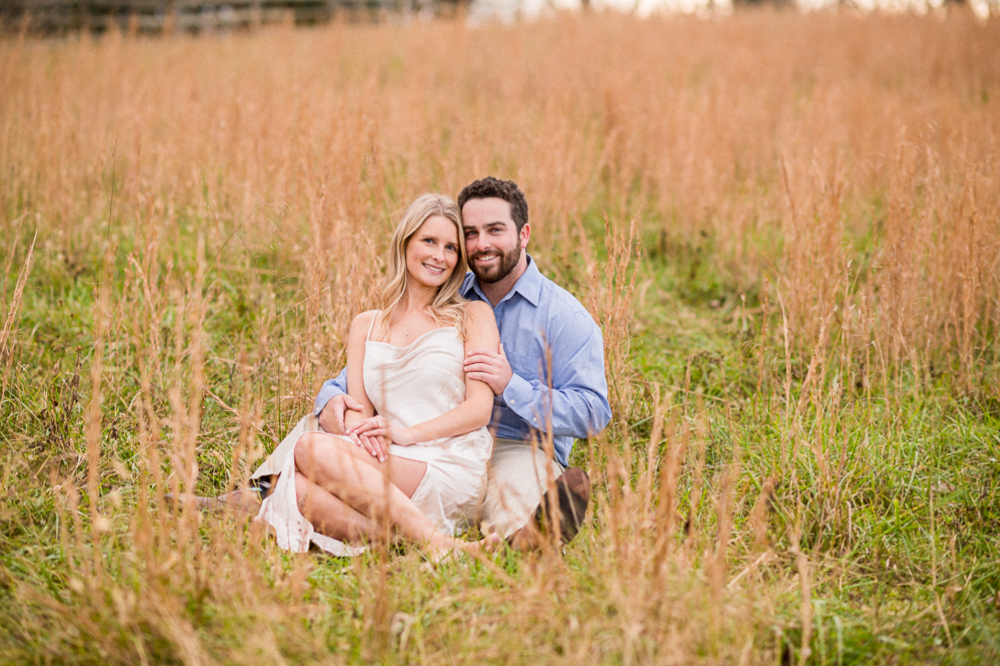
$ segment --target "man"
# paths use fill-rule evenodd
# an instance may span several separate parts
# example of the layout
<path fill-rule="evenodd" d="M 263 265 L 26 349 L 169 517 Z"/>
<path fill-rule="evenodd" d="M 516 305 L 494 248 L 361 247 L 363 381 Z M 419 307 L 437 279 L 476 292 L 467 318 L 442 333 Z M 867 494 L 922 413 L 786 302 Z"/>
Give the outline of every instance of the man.
<path fill-rule="evenodd" d="M 574 440 L 598 434 L 611 418 L 604 372 L 602 333 L 591 316 L 573 296 L 542 275 L 526 251 L 531 231 L 525 197 L 515 183 L 488 177 L 468 185 L 458 197 L 471 271 L 461 287 L 464 297 L 489 302 L 494 312 L 502 340 L 498 350 L 472 350 L 464 361 L 469 377 L 488 383 L 495 396 L 490 428 L 495 437 L 489 472 L 488 487 L 481 514 L 482 531 L 501 535 L 517 547 L 531 547 L 550 505 L 558 508 L 561 539 L 567 543 L 581 527 L 591 488 L 584 471 L 567 467 Z M 319 425 L 329 433 L 344 433 L 344 410 L 361 408 L 346 393 L 346 371 L 323 385 L 314 404 Z M 384 455 L 384 441 L 358 441 L 374 455 Z M 547 497 L 549 487 L 557 491 L 557 498 Z"/>

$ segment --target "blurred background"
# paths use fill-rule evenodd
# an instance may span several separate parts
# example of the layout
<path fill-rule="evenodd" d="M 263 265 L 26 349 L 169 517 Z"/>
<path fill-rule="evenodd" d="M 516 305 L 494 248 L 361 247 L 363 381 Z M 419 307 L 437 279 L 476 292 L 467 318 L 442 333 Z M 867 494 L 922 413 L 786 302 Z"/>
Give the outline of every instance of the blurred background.
<path fill-rule="evenodd" d="M 581 11 L 611 9 L 642 16 L 658 13 L 728 14 L 741 8 L 767 6 L 808 11 L 832 7 L 870 11 L 923 13 L 945 9 L 951 6 L 965 6 L 982 19 L 1000 13 L 1000 0 L 1 0 L 0 5 L 0 31 L 52 35 L 84 30 L 98 34 L 114 26 L 119 30 L 151 33 L 181 31 L 200 33 L 244 29 L 267 24 L 319 25 L 334 20 L 366 21 L 381 20 L 405 20 L 462 14 L 474 23 L 490 20 L 513 21 L 522 18 L 532 18 L 559 11 Z"/>

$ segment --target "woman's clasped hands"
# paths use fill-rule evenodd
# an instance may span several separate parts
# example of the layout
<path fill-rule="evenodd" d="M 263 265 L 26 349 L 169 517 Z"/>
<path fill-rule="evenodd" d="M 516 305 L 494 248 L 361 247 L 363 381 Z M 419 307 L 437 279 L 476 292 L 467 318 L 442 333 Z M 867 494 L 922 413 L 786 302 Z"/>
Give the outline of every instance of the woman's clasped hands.
<path fill-rule="evenodd" d="M 404 446 L 413 445 L 419 441 L 419 435 L 412 428 L 402 428 L 392 424 L 383 416 L 377 415 L 362 419 L 346 430 L 345 434 L 353 441 L 367 450 L 382 463 L 388 453 L 388 443 Z"/>

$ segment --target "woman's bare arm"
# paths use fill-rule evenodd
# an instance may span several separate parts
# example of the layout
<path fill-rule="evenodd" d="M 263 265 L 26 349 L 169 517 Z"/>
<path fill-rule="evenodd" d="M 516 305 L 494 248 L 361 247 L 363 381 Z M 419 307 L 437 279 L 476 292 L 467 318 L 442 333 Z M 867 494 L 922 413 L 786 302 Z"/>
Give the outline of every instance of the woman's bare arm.
<path fill-rule="evenodd" d="M 363 378 L 363 369 L 365 353 L 365 343 L 373 318 L 377 315 L 376 311 L 367 311 L 356 316 L 352 322 L 348 338 L 347 353 L 347 394 L 361 405 L 361 410 L 348 410 L 345 414 L 345 434 L 380 460 L 384 460 L 388 450 L 381 438 L 370 435 L 360 435 L 351 432 L 352 427 L 356 426 L 374 415 L 375 410 L 365 390 Z"/>
<path fill-rule="evenodd" d="M 348 431 L 356 434 L 381 435 L 388 437 L 395 444 L 406 445 L 464 434 L 488 425 L 492 413 L 493 401 L 493 392 L 486 383 L 466 377 L 466 396 L 462 404 L 435 418 L 408 428 L 401 428 L 379 423 L 377 419 L 363 419 Z M 465 304 L 469 316 L 466 325 L 465 350 L 489 348 L 496 349 L 499 345 L 499 334 L 492 310 L 486 303 L 476 301 Z M 350 362 L 349 358 L 349 385 L 350 389 Z"/>

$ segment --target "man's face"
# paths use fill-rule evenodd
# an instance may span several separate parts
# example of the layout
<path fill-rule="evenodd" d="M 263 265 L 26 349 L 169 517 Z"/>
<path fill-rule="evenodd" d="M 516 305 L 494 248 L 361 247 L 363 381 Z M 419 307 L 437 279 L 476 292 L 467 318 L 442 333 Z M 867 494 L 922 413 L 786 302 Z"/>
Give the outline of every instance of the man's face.
<path fill-rule="evenodd" d="M 471 269 L 481 283 L 496 283 L 511 273 L 517 265 L 526 246 L 530 231 L 529 225 L 525 225 L 519 233 L 511 215 L 510 203 L 498 198 L 469 199 L 462 208 L 463 225 L 466 247 Z"/>

